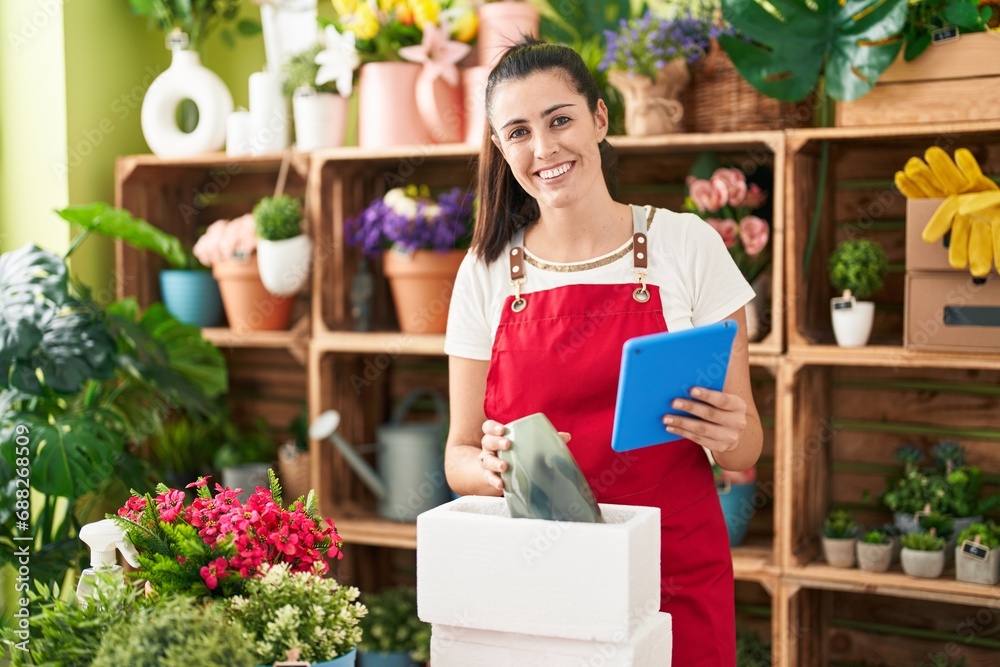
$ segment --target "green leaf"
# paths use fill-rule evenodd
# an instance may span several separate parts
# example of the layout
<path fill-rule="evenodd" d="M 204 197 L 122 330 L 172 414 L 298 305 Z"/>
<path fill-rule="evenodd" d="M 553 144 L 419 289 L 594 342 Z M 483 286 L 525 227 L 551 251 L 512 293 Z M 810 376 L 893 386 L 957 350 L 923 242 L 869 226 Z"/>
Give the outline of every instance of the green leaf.
<path fill-rule="evenodd" d="M 119 239 L 139 249 L 152 251 L 165 259 L 173 268 L 180 269 L 188 268 L 190 264 L 189 256 L 178 238 L 165 232 L 143 220 L 133 218 L 129 212 L 115 208 L 102 202 L 68 207 L 58 211 L 60 217 L 89 231 L 99 233 L 113 239 Z"/>
<path fill-rule="evenodd" d="M 155 0 L 128 0 L 132 11 L 136 14 L 142 16 L 150 16 L 155 15 L 156 9 L 156 4 Z"/>
<path fill-rule="evenodd" d="M 912 39 L 907 39 L 904 52 L 904 59 L 908 62 L 912 61 L 918 57 L 930 46 L 932 39 L 930 33 L 925 32 L 920 34 Z"/>
<path fill-rule="evenodd" d="M 75 499 L 95 488 L 114 471 L 116 458 L 123 446 L 120 437 L 105 428 L 93 411 L 77 411 L 58 416 L 50 422 L 30 417 L 32 460 L 31 480 L 33 487 L 43 494 Z"/>
<path fill-rule="evenodd" d="M 836 0 L 818 0 L 813 4 L 795 0 L 771 0 L 767 9 L 763 0 L 722 0 L 723 14 L 736 30 L 752 41 L 733 36 L 722 36 L 719 41 L 743 77 L 764 94 L 783 101 L 803 100 L 816 86 L 820 75 L 825 76 L 827 93 L 833 98 L 846 101 L 856 99 L 869 92 L 882 72 L 893 62 L 903 43 L 899 37 L 906 18 L 907 0 L 847 0 L 842 4 Z"/>
<path fill-rule="evenodd" d="M 37 345 L 47 324 L 56 314 L 67 297 L 67 279 L 65 263 L 61 257 L 29 244 L 17 250 L 5 253 L 0 258 L 0 294 L 4 295 L 0 309 L 0 387 L 9 387 L 13 363 L 15 359 L 26 357 Z"/>
<path fill-rule="evenodd" d="M 236 28 L 238 34 L 244 37 L 253 37 L 262 33 L 262 27 L 260 22 L 252 19 L 243 18 L 238 21 Z"/>
<path fill-rule="evenodd" d="M 220 31 L 220 38 L 224 45 L 228 48 L 235 48 L 236 44 L 236 39 L 232 31 L 228 29 L 224 29 Z"/>
<path fill-rule="evenodd" d="M 947 21 L 964 29 L 973 29 L 980 26 L 980 15 L 977 6 L 963 1 L 959 2 L 952 2 L 945 7 L 944 16 Z"/>

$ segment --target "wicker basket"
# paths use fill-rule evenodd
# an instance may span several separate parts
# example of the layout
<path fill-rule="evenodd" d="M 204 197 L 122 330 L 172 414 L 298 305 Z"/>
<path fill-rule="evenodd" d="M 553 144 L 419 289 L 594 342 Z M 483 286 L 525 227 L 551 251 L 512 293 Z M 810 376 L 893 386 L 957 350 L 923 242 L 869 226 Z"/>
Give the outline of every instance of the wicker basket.
<path fill-rule="evenodd" d="M 278 451 L 278 471 L 283 493 L 283 498 L 287 504 L 300 496 L 305 496 L 310 490 L 310 476 L 311 460 L 309 452 L 299 452 L 293 440 L 281 446 Z"/>
<path fill-rule="evenodd" d="M 763 95 L 741 76 L 725 51 L 713 40 L 708 54 L 691 66 L 692 80 L 682 99 L 685 111 L 684 123 L 687 131 L 708 133 L 738 131 L 771 130 L 808 126 L 812 124 L 813 112 L 811 98 L 799 103 L 786 103 Z"/>

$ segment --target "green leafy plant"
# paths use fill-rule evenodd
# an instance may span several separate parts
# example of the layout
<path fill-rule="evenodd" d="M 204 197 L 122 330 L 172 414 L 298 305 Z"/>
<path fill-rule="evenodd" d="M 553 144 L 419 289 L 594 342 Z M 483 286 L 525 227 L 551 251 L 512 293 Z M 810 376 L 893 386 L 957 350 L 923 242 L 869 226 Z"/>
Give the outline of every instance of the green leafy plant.
<path fill-rule="evenodd" d="M 252 212 L 258 238 L 266 240 L 277 241 L 288 239 L 302 234 L 302 213 L 300 200 L 286 195 L 279 195 L 272 197 L 265 197 L 258 202 Z"/>
<path fill-rule="evenodd" d="M 770 667 L 772 663 L 771 658 L 771 643 L 760 638 L 759 632 L 737 627 L 736 634 L 736 667 Z"/>
<path fill-rule="evenodd" d="M 221 35 L 223 42 L 230 46 L 235 44 L 234 34 L 228 27 L 238 16 L 242 0 L 127 0 L 133 13 L 148 18 L 151 26 L 168 32 L 176 29 L 186 33 L 193 48 L 200 49 L 212 32 L 218 28 L 222 28 Z M 236 24 L 236 32 L 243 36 L 252 36 L 260 33 L 261 27 L 258 22 L 247 19 L 240 19 Z"/>
<path fill-rule="evenodd" d="M 925 551 L 929 552 L 943 550 L 945 543 L 944 538 L 928 533 L 918 532 L 903 535 L 901 538 L 902 547 L 916 551 Z"/>
<path fill-rule="evenodd" d="M 109 627 L 102 641 L 92 667 L 242 667 L 254 664 L 254 659 L 243 638 L 244 630 L 237 620 L 228 618 L 222 605 L 209 603 L 205 605 L 185 596 L 168 596 Z"/>
<path fill-rule="evenodd" d="M 743 77 L 761 93 L 783 101 L 803 101 L 816 87 L 822 76 L 824 93 L 834 99 L 846 101 L 857 99 L 871 90 L 878 78 L 896 57 L 902 46 L 901 34 L 906 18 L 907 0 L 857 0 L 847 3 L 825 0 L 806 2 L 799 0 L 722 0 L 723 15 L 739 35 L 721 35 L 719 42 Z"/>
<path fill-rule="evenodd" d="M 361 651 L 386 653 L 395 652 L 407 652 L 414 661 L 423 662 L 429 660 L 431 625 L 419 620 L 417 616 L 416 592 L 413 588 L 395 587 L 378 592 L 364 595 L 362 599 L 368 610 L 367 614 L 361 621 L 363 636 L 360 646 Z"/>
<path fill-rule="evenodd" d="M 982 523 L 976 523 L 971 525 L 960 533 L 956 541 L 959 546 L 967 540 L 974 541 L 976 537 L 980 537 L 980 544 L 988 548 L 992 549 L 1000 547 L 1000 531 L 997 527 Z"/>
<path fill-rule="evenodd" d="M 929 532 L 933 531 L 935 535 L 946 539 L 951 536 L 954 531 L 954 523 L 952 519 L 937 512 L 933 512 L 927 515 L 921 515 L 918 522 L 920 527 L 924 531 Z"/>
<path fill-rule="evenodd" d="M 823 533 L 825 537 L 836 539 L 845 539 L 855 537 L 859 534 L 860 528 L 854 521 L 850 513 L 843 510 L 834 510 L 829 513 L 823 525 Z"/>
<path fill-rule="evenodd" d="M 882 246 L 876 242 L 866 239 L 855 239 L 841 242 L 835 249 L 829 260 L 829 278 L 832 286 L 839 292 L 850 291 L 857 299 L 866 299 L 882 288 L 884 279 L 888 269 L 888 263 Z"/>
<path fill-rule="evenodd" d="M 270 463 L 276 459 L 276 446 L 274 435 L 263 417 L 258 416 L 254 421 L 253 427 L 248 430 L 242 430 L 230 421 L 226 420 L 223 426 L 220 440 L 223 444 L 219 447 L 214 456 L 213 463 L 217 470 L 249 463 Z"/>
<path fill-rule="evenodd" d="M 879 545 L 886 544 L 889 540 L 889 538 L 885 531 L 878 529 L 874 529 L 866 532 L 864 534 L 861 538 L 861 542 L 866 544 Z"/>
<path fill-rule="evenodd" d="M 284 64 L 283 69 L 285 76 L 282 89 L 286 97 L 292 97 L 299 88 L 306 87 L 314 89 L 317 93 L 338 93 L 336 82 L 332 81 L 322 84 L 316 84 L 316 77 L 320 67 L 316 60 L 317 56 L 324 48 L 320 43 L 309 49 L 294 55 Z"/>
<path fill-rule="evenodd" d="M 982 498 L 983 481 L 981 468 L 965 464 L 965 451 L 958 443 L 945 442 L 935 446 L 932 467 L 921 467 L 925 457 L 923 451 L 910 445 L 901 446 L 895 453 L 895 459 L 903 464 L 903 470 L 890 479 L 887 491 L 882 496 L 882 501 L 890 511 L 911 514 L 922 511 L 927 507 L 936 512 L 953 517 L 981 516 L 1000 507 L 1000 494 Z"/>
<path fill-rule="evenodd" d="M 993 9 L 987 5 L 980 7 L 980 0 L 916 0 L 909 3 L 903 34 L 905 40 L 904 57 L 906 61 L 911 61 L 920 56 L 932 42 L 932 34 L 937 30 L 950 25 L 958 27 L 962 33 L 982 32 L 988 29 L 990 20 L 993 16 Z"/>
<path fill-rule="evenodd" d="M 242 637 L 253 653 L 257 663 L 270 664 L 284 659 L 288 649 L 299 648 L 302 661 L 315 662 L 330 660 L 351 651 L 361 641 L 362 633 L 359 623 L 366 613 L 365 606 L 356 601 L 359 596 L 358 588 L 341 586 L 333 578 L 325 578 L 314 572 L 292 572 L 286 564 L 278 564 L 265 569 L 263 578 L 248 580 L 246 595 L 230 598 L 226 603 L 231 615 L 245 627 Z"/>

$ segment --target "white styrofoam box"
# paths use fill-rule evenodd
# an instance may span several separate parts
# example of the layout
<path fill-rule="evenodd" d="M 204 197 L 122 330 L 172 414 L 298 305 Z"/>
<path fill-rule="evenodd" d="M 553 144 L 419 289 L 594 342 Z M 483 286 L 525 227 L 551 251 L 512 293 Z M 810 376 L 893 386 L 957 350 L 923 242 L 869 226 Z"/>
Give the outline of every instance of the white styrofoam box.
<path fill-rule="evenodd" d="M 672 633 L 671 615 L 664 613 L 656 613 L 644 622 L 629 641 L 585 641 L 496 632 L 452 626 L 436 625 L 432 628 L 430 664 L 434 667 L 623 667 L 671 667 Z"/>
<path fill-rule="evenodd" d="M 621 641 L 629 638 L 640 622 L 660 609 L 660 525 L 658 508 L 612 505 L 600 505 L 605 523 L 560 522 L 510 517 L 504 498 L 466 496 L 421 514 L 417 520 L 417 581 L 418 615 L 425 622 L 503 632 L 595 641 Z"/>

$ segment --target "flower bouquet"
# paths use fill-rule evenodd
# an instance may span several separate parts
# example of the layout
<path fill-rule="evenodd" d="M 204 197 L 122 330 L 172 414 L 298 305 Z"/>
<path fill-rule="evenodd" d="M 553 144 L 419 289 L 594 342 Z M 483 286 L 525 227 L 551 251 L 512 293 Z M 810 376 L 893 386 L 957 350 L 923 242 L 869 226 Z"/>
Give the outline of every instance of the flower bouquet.
<path fill-rule="evenodd" d="M 316 498 L 312 492 L 295 500 L 287 509 L 282 505 L 281 490 L 273 471 L 269 471 L 270 488 L 257 487 L 244 504 L 237 497 L 242 490 L 224 488 L 217 484 L 214 497 L 208 488 L 208 478 L 203 477 L 187 487 L 197 489 L 197 497 L 187 505 L 185 492 L 159 484 L 156 495 L 134 493 L 116 515 L 109 515 L 123 530 L 136 549 L 141 569 L 132 576 L 146 580 L 156 593 L 163 595 L 179 593 L 203 597 L 227 597 L 245 593 L 248 581 L 263 576 L 270 565 L 284 564 L 292 572 L 325 573 L 329 567 L 327 559 L 342 559 L 341 539 L 332 520 L 319 518 Z"/>
<path fill-rule="evenodd" d="M 383 197 L 374 200 L 358 216 L 347 221 L 347 243 L 358 248 L 368 257 L 382 257 L 384 274 L 389 278 L 401 330 L 410 333 L 443 333 L 445 329 L 452 285 L 471 238 L 471 229 L 474 216 L 474 193 L 454 188 L 432 199 L 428 186 L 411 186 L 389 190 Z"/>

